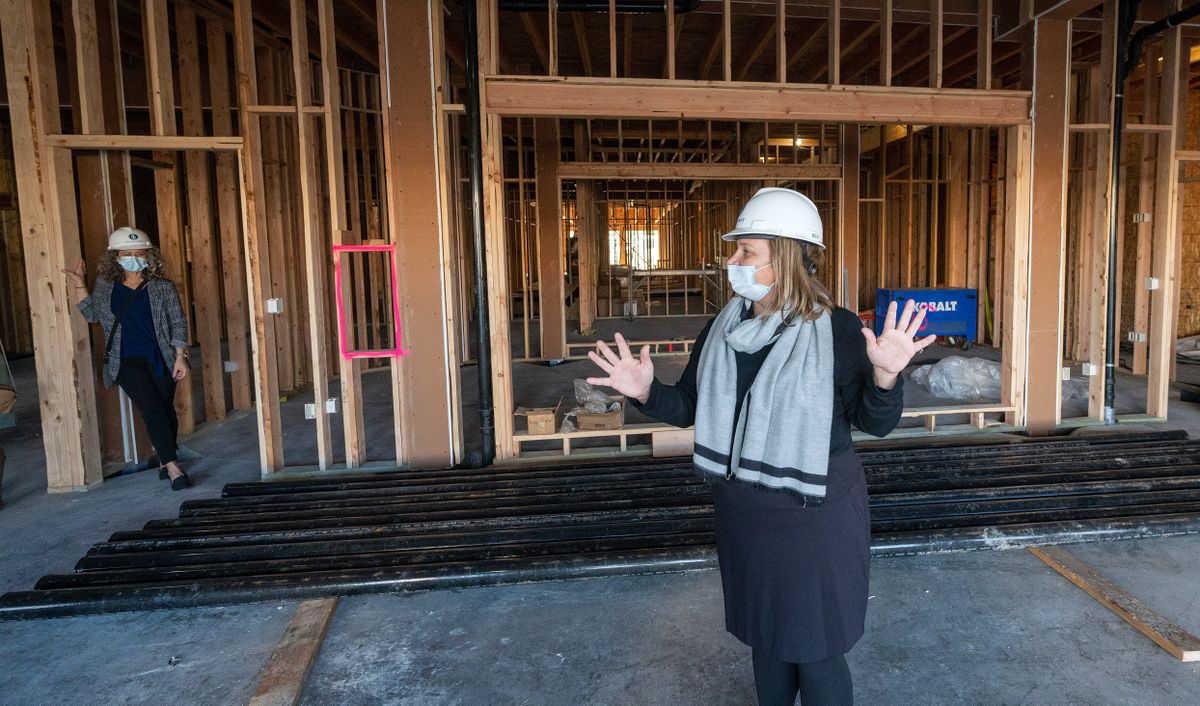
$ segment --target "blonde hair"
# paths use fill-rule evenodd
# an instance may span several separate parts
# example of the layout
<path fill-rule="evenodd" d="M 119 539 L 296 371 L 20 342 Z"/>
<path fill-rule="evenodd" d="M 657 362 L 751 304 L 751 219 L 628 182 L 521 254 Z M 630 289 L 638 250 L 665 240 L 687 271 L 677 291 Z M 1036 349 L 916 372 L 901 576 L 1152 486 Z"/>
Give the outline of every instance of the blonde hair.
<path fill-rule="evenodd" d="M 815 320 L 827 311 L 832 312 L 836 305 L 830 293 L 816 277 L 808 273 L 805 261 L 805 249 L 809 248 L 811 257 L 816 254 L 816 247 L 791 238 L 778 238 L 767 241 L 775 276 L 774 296 L 763 308 L 760 316 L 766 318 L 777 312 L 786 312 L 786 323 L 790 323 L 798 316 L 802 316 L 807 320 Z"/>
<path fill-rule="evenodd" d="M 125 273 L 118 260 L 117 251 L 107 249 L 99 259 L 97 265 L 98 276 L 117 282 L 124 279 Z M 143 257 L 148 261 L 148 266 L 142 273 L 146 280 L 165 278 L 165 263 L 158 247 L 151 247 L 139 251 L 138 256 Z"/>

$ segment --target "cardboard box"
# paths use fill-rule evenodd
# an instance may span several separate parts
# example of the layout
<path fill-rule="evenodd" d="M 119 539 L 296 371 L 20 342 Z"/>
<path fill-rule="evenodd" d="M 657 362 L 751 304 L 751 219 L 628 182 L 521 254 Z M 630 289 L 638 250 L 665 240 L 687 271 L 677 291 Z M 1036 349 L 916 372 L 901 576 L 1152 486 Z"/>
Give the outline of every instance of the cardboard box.
<path fill-rule="evenodd" d="M 579 412 L 577 416 L 577 428 L 582 431 L 603 430 L 612 430 L 621 429 L 624 424 L 624 409 L 625 401 L 623 396 L 613 396 L 613 400 L 619 403 L 618 409 L 610 412 L 599 413 Z"/>
<path fill-rule="evenodd" d="M 558 406 L 542 408 L 520 408 L 515 411 L 516 416 L 525 416 L 527 421 L 527 434 L 532 435 L 545 435 L 557 433 L 558 429 L 558 413 L 561 406 L 561 401 Z"/>

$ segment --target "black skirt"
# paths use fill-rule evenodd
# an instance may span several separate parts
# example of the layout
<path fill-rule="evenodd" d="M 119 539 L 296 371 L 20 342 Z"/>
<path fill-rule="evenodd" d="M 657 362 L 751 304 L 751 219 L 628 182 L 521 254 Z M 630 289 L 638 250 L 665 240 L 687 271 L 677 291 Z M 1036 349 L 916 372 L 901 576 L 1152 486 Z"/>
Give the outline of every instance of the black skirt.
<path fill-rule="evenodd" d="M 713 480 L 717 548 L 724 595 L 726 629 L 739 640 L 779 660 L 796 663 L 815 661 L 848 652 L 863 634 L 868 594 L 870 546 L 869 513 L 864 468 L 852 449 L 830 457 L 826 499 L 821 506 L 804 506 L 799 496 L 738 481 Z"/>

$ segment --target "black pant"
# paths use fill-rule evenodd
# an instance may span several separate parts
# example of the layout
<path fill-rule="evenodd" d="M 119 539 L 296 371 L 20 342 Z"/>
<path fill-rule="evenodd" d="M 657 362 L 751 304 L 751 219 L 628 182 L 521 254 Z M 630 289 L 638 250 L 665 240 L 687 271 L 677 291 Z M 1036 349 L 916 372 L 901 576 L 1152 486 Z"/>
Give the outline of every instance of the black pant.
<path fill-rule="evenodd" d="M 760 706 L 793 706 L 798 691 L 801 698 L 801 706 L 852 706 L 853 700 L 851 676 L 844 655 L 835 655 L 817 662 L 795 664 L 777 660 L 754 649 L 753 663 L 757 696 Z"/>
<path fill-rule="evenodd" d="M 117 378 L 118 385 L 124 390 L 140 413 L 146 426 L 160 465 L 177 461 L 177 445 L 178 421 L 173 402 L 176 384 L 169 368 L 160 376 L 156 376 L 149 363 L 141 359 L 122 358 Z"/>

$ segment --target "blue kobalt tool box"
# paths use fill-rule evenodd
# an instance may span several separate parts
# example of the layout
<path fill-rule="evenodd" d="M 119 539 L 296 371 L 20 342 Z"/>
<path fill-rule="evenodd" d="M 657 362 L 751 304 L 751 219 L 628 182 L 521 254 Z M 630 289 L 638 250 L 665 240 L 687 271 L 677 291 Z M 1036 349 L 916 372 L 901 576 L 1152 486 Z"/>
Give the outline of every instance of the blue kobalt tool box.
<path fill-rule="evenodd" d="M 902 312 L 907 301 L 914 300 L 918 309 L 926 308 L 926 314 L 918 335 L 923 336 L 932 334 L 961 340 L 965 348 L 977 338 L 977 289 L 943 289 L 937 288 L 915 289 L 899 289 L 877 288 L 875 331 L 878 335 L 882 332 L 889 304 L 893 301 L 897 301 L 897 317 Z M 952 344 L 958 341 L 947 341 Z"/>

